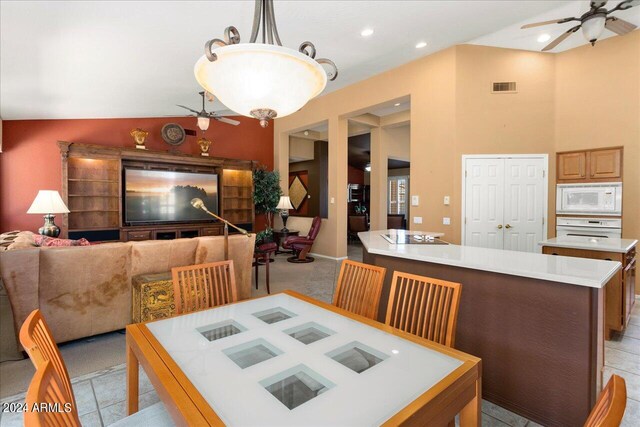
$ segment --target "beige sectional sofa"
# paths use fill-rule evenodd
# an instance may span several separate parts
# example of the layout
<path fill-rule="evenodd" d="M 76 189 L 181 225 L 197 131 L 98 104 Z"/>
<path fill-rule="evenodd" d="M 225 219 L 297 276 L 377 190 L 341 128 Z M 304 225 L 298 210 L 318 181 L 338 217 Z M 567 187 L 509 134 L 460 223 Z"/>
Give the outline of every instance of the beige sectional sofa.
<path fill-rule="evenodd" d="M 131 322 L 131 278 L 139 274 L 167 272 L 173 267 L 224 260 L 224 241 L 222 236 L 215 236 L 165 241 L 150 241 L 100 244 L 91 246 L 32 248 L 11 250 L 0 252 L 0 274 L 7 292 L 13 313 L 14 324 L 16 332 L 32 310 L 39 308 L 50 326 L 55 340 L 59 343 L 121 329 Z M 245 299 L 251 297 L 251 269 L 255 236 L 231 235 L 229 239 L 229 256 L 234 262 L 239 299 Z"/>

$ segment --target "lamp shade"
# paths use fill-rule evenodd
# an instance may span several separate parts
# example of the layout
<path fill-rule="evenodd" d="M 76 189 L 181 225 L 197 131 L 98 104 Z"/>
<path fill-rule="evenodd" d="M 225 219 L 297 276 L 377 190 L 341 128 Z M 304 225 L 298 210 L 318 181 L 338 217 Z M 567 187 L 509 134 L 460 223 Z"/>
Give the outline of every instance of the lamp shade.
<path fill-rule="evenodd" d="M 65 205 L 58 192 L 53 190 L 40 190 L 27 212 L 29 214 L 45 214 L 66 213 L 70 212 L 66 205 Z"/>
<path fill-rule="evenodd" d="M 291 203 L 290 198 L 289 196 L 281 196 L 278 204 L 276 208 L 276 209 L 280 209 L 285 210 L 294 209 L 294 208 Z"/>
<path fill-rule="evenodd" d="M 251 111 L 266 109 L 275 111 L 277 117 L 284 117 L 297 111 L 309 101 L 323 91 L 327 82 L 326 72 L 320 64 L 310 57 L 295 50 L 276 45 L 253 43 L 242 43 L 215 48 L 216 60 L 212 62 L 203 55 L 197 62 L 194 69 L 196 80 L 205 90 L 213 94 L 228 108 L 244 116 L 253 117 Z"/>
<path fill-rule="evenodd" d="M 207 117 L 200 117 L 200 115 L 197 119 L 197 125 L 200 130 L 205 131 L 209 128 L 210 123 L 210 119 Z"/>
<path fill-rule="evenodd" d="M 600 37 L 604 30 L 606 21 L 606 15 L 595 15 L 591 18 L 586 20 L 582 23 L 582 30 L 584 38 L 590 43 L 594 43 Z"/>

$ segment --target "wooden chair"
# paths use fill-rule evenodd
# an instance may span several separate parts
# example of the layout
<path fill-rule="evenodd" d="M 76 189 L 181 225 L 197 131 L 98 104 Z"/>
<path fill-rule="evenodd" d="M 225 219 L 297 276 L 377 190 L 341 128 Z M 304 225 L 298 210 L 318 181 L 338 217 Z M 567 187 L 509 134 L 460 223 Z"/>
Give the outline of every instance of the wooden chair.
<path fill-rule="evenodd" d="M 176 314 L 187 313 L 230 303 L 237 301 L 237 293 L 234 270 L 232 260 L 197 265 L 172 268 L 172 274 Z"/>
<path fill-rule="evenodd" d="M 627 395 L 625 382 L 623 378 L 614 374 L 609 381 L 601 393 L 584 426 L 587 427 L 615 427 L 619 426 L 625 412 Z"/>
<path fill-rule="evenodd" d="M 32 311 L 23 324 L 20 331 L 19 336 L 20 342 L 27 353 L 36 369 L 39 370 L 45 363 L 50 362 L 53 370 L 55 371 L 74 411 L 77 413 L 77 408 L 75 398 L 66 366 L 47 324 L 39 309 Z"/>
<path fill-rule="evenodd" d="M 396 271 L 393 275 L 387 310 L 386 324 L 391 326 L 450 347 L 454 346 L 457 317 L 461 288 L 461 284 Z"/>
<path fill-rule="evenodd" d="M 57 373 L 54 365 L 50 361 L 46 361 L 38 367 L 27 392 L 25 400 L 29 411 L 24 413 L 24 425 L 30 427 L 81 427 L 77 410 L 72 404 L 71 399 L 66 390 L 65 382 Z M 174 426 L 173 422 L 162 403 L 158 402 L 134 414 L 121 419 L 110 427 L 123 427 L 144 426 L 165 427 Z M 46 405 L 41 411 L 32 411 L 35 404 L 39 409 Z"/>
<path fill-rule="evenodd" d="M 370 265 L 348 260 L 344 260 L 342 263 L 333 301 L 333 305 L 349 311 L 375 320 L 378 313 L 379 302 L 386 270 L 386 268 Z"/>
<path fill-rule="evenodd" d="M 73 398 L 68 394 L 67 390 L 66 381 L 57 374 L 57 370 L 52 361 L 45 361 L 37 367 L 36 372 L 28 389 L 25 400 L 29 411 L 24 413 L 24 425 L 30 427 L 61 426 L 70 427 L 81 426 Z M 45 410 L 39 411 L 32 411 L 34 405 L 41 408 L 41 405 L 47 405 Z"/>

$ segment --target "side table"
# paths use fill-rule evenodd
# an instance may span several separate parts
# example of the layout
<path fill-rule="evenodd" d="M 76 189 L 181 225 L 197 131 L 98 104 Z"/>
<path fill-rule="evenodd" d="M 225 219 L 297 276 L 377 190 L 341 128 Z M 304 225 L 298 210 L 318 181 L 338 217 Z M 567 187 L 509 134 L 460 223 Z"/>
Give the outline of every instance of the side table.
<path fill-rule="evenodd" d="M 146 322 L 147 321 L 171 317 L 175 314 L 175 308 L 173 284 L 170 271 L 165 273 L 147 274 L 137 275 L 132 278 L 132 318 L 134 323 Z"/>
<path fill-rule="evenodd" d="M 277 255 L 281 253 L 291 254 L 293 251 L 288 251 L 280 250 L 282 244 L 286 239 L 287 237 L 292 236 L 298 236 L 300 231 L 294 230 L 289 230 L 285 231 L 281 230 L 273 230 L 273 234 L 275 242 L 277 246 L 275 253 Z"/>

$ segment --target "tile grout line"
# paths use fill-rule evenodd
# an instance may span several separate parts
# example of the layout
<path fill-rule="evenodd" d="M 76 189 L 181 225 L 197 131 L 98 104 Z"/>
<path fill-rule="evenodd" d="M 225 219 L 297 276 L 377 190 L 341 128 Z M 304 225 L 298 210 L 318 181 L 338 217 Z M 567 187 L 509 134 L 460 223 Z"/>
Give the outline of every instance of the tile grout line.
<path fill-rule="evenodd" d="M 99 403 L 98 403 L 96 394 L 95 389 L 93 384 L 93 380 L 89 380 L 89 382 L 91 386 L 92 391 L 97 410 L 100 423 L 101 426 L 104 427 L 104 421 L 103 421 L 100 409 Z"/>

